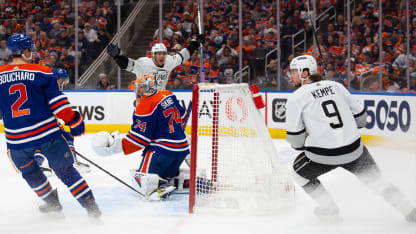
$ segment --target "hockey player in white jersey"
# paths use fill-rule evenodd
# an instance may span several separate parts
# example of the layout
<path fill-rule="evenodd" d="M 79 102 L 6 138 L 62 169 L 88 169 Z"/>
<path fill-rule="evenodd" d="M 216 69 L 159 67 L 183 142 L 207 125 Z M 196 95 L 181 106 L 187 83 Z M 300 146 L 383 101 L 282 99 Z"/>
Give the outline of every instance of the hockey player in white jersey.
<path fill-rule="evenodd" d="M 315 213 L 319 218 L 333 220 L 340 220 L 339 208 L 321 183 L 318 177 L 336 168 L 341 167 L 354 174 L 366 185 L 378 193 L 391 205 L 404 215 L 405 219 L 409 222 L 416 222 L 416 210 L 408 200 L 398 188 L 382 177 L 379 168 L 369 152 L 363 144 L 358 128 L 366 127 L 366 111 L 362 104 L 356 101 L 346 88 L 339 83 L 322 79 L 321 75 L 317 73 L 317 64 L 315 59 L 307 54 L 293 59 L 290 64 L 290 80 L 295 88 L 299 88 L 288 98 L 286 106 L 286 120 L 287 140 L 293 148 L 302 151 L 293 162 L 294 178 L 298 183 L 318 204 Z"/>
<path fill-rule="evenodd" d="M 191 40 L 188 47 L 184 48 L 174 55 L 168 55 L 166 46 L 162 43 L 156 43 L 152 46 L 151 53 L 151 58 L 145 57 L 141 57 L 136 60 L 127 57 L 121 54 L 120 50 L 117 46 L 113 44 L 109 44 L 107 48 L 107 53 L 116 61 L 120 68 L 135 73 L 137 78 L 140 74 L 148 73 L 152 74 L 155 78 L 157 82 L 157 90 L 165 90 L 171 71 L 184 62 L 190 59 L 190 57 L 198 48 L 200 44 L 204 44 L 204 36 L 199 34 L 195 40 Z"/>

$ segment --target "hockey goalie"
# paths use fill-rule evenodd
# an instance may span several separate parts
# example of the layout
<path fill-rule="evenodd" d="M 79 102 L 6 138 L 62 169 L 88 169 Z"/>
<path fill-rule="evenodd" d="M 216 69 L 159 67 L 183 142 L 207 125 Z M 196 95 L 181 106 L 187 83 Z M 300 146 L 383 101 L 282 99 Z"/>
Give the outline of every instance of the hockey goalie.
<path fill-rule="evenodd" d="M 126 155 L 142 150 L 142 159 L 139 168 L 131 172 L 133 186 L 146 198 L 150 200 L 159 200 L 165 198 L 178 187 L 182 187 L 182 183 L 169 182 L 179 175 L 179 169 L 186 156 L 190 154 L 188 142 L 183 127 L 186 115 L 186 111 L 179 103 L 175 95 L 171 92 L 167 90 L 157 91 L 155 78 L 150 74 L 141 74 L 135 83 L 136 89 L 136 95 L 139 100 L 133 115 L 133 123 L 128 134 L 122 137 L 116 132 L 111 134 L 107 132 L 101 132 L 95 135 L 92 142 L 93 150 L 99 155 L 104 156 L 108 156 L 122 152 Z"/>

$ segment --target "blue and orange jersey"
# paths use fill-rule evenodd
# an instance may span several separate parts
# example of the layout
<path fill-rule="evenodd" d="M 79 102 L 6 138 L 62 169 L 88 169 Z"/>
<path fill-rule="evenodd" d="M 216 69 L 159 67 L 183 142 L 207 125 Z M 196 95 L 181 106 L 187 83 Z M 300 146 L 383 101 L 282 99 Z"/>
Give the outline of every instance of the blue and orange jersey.
<path fill-rule="evenodd" d="M 186 113 L 185 109 L 180 105 L 175 95 L 171 92 L 167 90 L 161 90 L 152 96 L 148 97 L 143 96 L 140 102 L 136 107 L 133 117 L 133 123 L 131 129 L 123 140 L 123 150 L 126 155 L 141 149 L 151 150 L 164 155 L 183 156 L 189 154 L 189 147 L 183 128 L 183 123 Z"/>
<path fill-rule="evenodd" d="M 0 110 L 2 114 L 4 123 L 4 129 L 8 148 L 13 149 L 21 149 L 31 147 L 35 147 L 47 141 L 51 138 L 61 134 L 56 117 L 61 118 L 66 123 L 73 119 L 75 115 L 71 108 L 66 96 L 61 92 L 50 68 L 36 64 L 23 64 L 15 65 L 9 64 L 0 66 Z"/>

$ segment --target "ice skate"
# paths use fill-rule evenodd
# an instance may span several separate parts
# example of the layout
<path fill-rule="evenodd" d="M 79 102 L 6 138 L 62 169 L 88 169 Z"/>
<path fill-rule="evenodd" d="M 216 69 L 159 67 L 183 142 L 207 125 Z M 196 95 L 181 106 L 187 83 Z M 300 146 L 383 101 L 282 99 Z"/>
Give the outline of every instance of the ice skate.
<path fill-rule="evenodd" d="M 39 210 L 43 213 L 47 214 L 50 213 L 58 213 L 62 211 L 62 206 L 59 201 L 57 190 L 56 189 L 52 191 L 53 192 L 49 195 L 51 198 L 52 199 L 48 202 L 40 206 L 39 205 Z"/>
<path fill-rule="evenodd" d="M 407 215 L 406 216 L 406 221 L 413 223 L 416 223 L 416 208 L 415 208 Z"/>
<path fill-rule="evenodd" d="M 85 207 L 87 211 L 89 217 L 93 218 L 97 218 L 101 217 L 102 213 L 99 208 L 95 200 L 92 196 L 87 196 L 85 199 Z"/>
<path fill-rule="evenodd" d="M 89 173 L 91 170 L 90 166 L 88 164 L 84 163 L 81 162 L 76 159 L 74 165 L 75 168 L 81 173 Z"/>
<path fill-rule="evenodd" d="M 318 206 L 320 207 L 316 207 L 314 210 L 315 215 L 320 219 L 325 222 L 331 223 L 335 223 L 342 222 L 342 218 L 339 213 L 339 208 L 337 207 L 326 207 Z"/>

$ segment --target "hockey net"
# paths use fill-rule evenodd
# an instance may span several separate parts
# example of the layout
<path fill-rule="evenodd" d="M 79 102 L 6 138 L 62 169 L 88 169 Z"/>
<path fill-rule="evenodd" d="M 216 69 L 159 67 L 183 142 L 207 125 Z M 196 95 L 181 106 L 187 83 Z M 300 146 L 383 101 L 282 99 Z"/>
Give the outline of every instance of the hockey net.
<path fill-rule="evenodd" d="M 276 150 L 264 121 L 253 101 L 252 96 L 247 84 L 231 84 L 227 85 L 211 84 L 199 84 L 194 86 L 193 94 L 192 115 L 190 188 L 189 205 L 189 212 L 225 214 L 229 213 L 250 214 L 262 214 L 273 213 L 292 204 L 294 197 L 294 187 L 287 168 L 279 159 Z"/>

